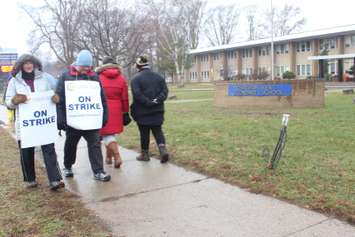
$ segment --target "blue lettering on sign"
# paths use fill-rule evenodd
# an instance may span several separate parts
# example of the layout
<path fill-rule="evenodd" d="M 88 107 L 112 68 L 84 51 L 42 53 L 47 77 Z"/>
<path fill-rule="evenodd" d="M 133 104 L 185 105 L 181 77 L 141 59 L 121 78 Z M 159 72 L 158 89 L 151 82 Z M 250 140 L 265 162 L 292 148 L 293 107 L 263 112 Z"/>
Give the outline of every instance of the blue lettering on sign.
<path fill-rule="evenodd" d="M 100 103 L 93 103 L 87 104 L 83 103 L 81 104 L 70 104 L 68 105 L 68 109 L 69 111 L 80 110 L 100 110 L 101 108 Z"/>
<path fill-rule="evenodd" d="M 91 103 L 91 97 L 89 96 L 80 96 L 79 95 L 78 100 L 80 103 L 73 104 L 69 104 L 68 106 L 68 110 L 70 111 L 79 110 L 100 110 L 101 108 L 100 103 Z"/>
<path fill-rule="evenodd" d="M 57 122 L 55 120 L 55 116 L 47 117 L 48 112 L 46 111 L 48 110 L 45 110 L 41 111 L 36 111 L 33 113 L 33 117 L 34 115 L 35 119 L 22 120 L 24 121 L 22 123 L 23 127 L 34 126 L 44 125 L 53 123 Z"/>
<path fill-rule="evenodd" d="M 91 97 L 89 96 L 81 96 L 78 98 L 79 102 L 91 102 Z"/>
<path fill-rule="evenodd" d="M 228 85 L 228 96 L 291 96 L 292 94 L 292 84 L 241 84 L 237 85 Z"/>

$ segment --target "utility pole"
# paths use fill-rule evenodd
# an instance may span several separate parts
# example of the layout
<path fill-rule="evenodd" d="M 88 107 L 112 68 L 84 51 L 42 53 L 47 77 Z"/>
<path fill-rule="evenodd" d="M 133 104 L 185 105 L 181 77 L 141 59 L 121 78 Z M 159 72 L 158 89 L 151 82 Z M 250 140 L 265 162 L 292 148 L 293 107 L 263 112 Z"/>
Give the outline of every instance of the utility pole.
<path fill-rule="evenodd" d="M 273 2 L 274 1 L 270 0 L 271 4 L 271 80 L 274 80 L 274 19 L 273 21 L 274 15 L 273 6 Z"/>

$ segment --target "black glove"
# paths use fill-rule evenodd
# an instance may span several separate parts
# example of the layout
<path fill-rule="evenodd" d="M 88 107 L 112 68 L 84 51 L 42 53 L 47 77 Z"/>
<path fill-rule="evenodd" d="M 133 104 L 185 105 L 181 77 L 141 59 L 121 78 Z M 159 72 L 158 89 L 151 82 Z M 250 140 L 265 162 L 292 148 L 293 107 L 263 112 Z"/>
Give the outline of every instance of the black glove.
<path fill-rule="evenodd" d="M 57 128 L 58 130 L 62 130 L 66 131 L 67 126 L 66 121 L 66 117 L 64 113 L 61 109 L 59 105 L 57 104 L 56 108 L 57 114 Z"/>
<path fill-rule="evenodd" d="M 123 125 L 126 126 L 131 122 L 131 117 L 130 119 L 129 113 L 123 113 Z"/>
<path fill-rule="evenodd" d="M 65 122 L 63 121 L 58 121 L 57 124 L 57 129 L 60 130 L 66 131 L 66 129 L 67 127 Z"/>

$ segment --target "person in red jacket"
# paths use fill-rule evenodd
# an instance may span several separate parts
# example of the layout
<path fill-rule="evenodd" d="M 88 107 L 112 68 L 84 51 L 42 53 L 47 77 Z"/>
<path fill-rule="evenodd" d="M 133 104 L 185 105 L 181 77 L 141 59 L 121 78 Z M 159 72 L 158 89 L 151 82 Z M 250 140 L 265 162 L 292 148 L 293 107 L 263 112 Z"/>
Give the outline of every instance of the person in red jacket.
<path fill-rule="evenodd" d="M 99 78 L 102 84 L 106 96 L 108 107 L 108 121 L 106 125 L 102 128 L 100 132 L 103 141 L 106 147 L 106 164 L 112 164 L 112 158 L 114 158 L 114 168 L 120 168 L 122 161 L 119 151 L 117 142 L 115 136 L 123 132 L 124 126 L 130 122 L 129 113 L 129 106 L 128 89 L 125 77 L 123 75 L 119 67 L 113 58 L 109 57 L 104 57 L 102 65 L 95 70 L 99 74 Z"/>

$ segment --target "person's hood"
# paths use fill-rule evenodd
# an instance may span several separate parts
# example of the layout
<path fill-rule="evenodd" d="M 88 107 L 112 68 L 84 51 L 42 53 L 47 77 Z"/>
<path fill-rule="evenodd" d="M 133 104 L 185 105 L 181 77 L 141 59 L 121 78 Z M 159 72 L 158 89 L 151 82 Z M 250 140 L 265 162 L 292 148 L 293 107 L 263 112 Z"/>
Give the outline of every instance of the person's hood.
<path fill-rule="evenodd" d="M 11 73 L 13 77 L 17 77 L 15 76 L 20 72 L 24 64 L 29 61 L 29 62 L 33 63 L 34 67 L 35 70 L 42 71 L 42 64 L 40 60 L 34 56 L 29 54 L 23 54 L 25 55 L 21 55 L 16 62 L 13 69 Z"/>
<path fill-rule="evenodd" d="M 103 75 L 108 78 L 114 78 L 120 75 L 121 73 L 120 67 L 116 64 L 105 64 L 95 69 L 96 72 Z"/>

